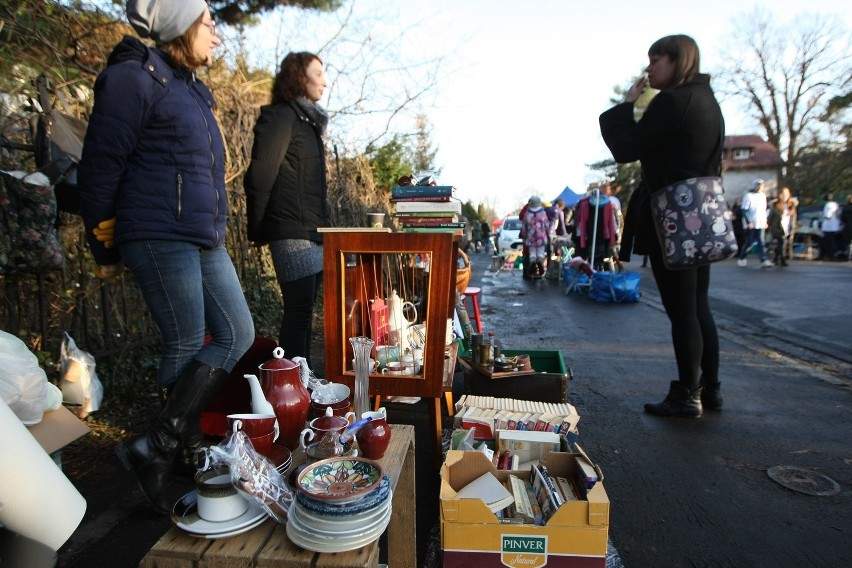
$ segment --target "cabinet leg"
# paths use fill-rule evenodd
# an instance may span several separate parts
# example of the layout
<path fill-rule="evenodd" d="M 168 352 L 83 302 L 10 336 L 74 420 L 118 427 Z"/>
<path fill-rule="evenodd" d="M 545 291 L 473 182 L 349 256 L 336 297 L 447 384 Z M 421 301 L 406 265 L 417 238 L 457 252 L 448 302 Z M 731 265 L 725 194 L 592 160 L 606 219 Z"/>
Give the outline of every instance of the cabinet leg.
<path fill-rule="evenodd" d="M 442 426 L 441 411 L 442 397 L 428 398 L 428 404 L 432 405 L 429 410 L 430 418 L 430 424 L 433 434 L 433 443 L 435 454 L 434 460 L 436 468 L 440 468 L 442 463 Z"/>

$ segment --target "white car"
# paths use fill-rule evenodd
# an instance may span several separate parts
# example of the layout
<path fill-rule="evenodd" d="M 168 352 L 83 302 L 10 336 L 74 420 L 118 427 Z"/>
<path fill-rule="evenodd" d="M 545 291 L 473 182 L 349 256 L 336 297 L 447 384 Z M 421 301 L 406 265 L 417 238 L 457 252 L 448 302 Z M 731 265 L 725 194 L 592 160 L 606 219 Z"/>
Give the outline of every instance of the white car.
<path fill-rule="evenodd" d="M 504 220 L 499 232 L 497 239 L 497 250 L 500 252 L 506 249 L 514 249 L 521 250 L 523 246 L 523 242 L 520 237 L 520 233 L 522 225 L 518 216 L 507 216 Z"/>

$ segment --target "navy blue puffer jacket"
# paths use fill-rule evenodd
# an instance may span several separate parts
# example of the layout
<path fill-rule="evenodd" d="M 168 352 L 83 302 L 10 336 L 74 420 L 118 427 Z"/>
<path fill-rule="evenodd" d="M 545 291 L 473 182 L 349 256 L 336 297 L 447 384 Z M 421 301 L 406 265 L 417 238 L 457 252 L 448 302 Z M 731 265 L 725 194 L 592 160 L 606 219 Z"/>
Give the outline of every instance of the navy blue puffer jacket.
<path fill-rule="evenodd" d="M 78 171 L 78 183 L 83 204 L 83 216 L 89 243 L 96 261 L 100 265 L 115 264 L 119 259 L 117 248 L 107 249 L 93 237 L 92 230 L 99 222 L 116 217 L 115 245 L 136 240 L 177 240 L 192 243 L 207 249 L 224 245 L 227 204 L 224 180 L 224 147 L 221 134 L 212 111 L 214 104 L 212 94 L 189 70 L 172 68 L 165 53 L 128 36 L 115 47 L 104 70 L 95 82 L 95 102 Z"/>

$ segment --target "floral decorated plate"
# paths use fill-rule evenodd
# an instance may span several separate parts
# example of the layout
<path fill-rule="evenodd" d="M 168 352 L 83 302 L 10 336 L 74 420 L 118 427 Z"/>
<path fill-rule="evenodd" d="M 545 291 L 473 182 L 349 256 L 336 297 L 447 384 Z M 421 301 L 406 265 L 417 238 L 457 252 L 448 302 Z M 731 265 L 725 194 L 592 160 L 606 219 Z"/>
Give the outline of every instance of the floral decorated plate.
<path fill-rule="evenodd" d="M 301 491 L 296 491 L 295 500 L 305 509 L 326 517 L 344 517 L 348 518 L 372 510 L 386 502 L 390 497 L 390 481 L 387 475 L 383 475 L 382 481 L 371 491 L 352 501 L 343 502 L 314 499 Z"/>
<path fill-rule="evenodd" d="M 335 457 L 313 463 L 304 469 L 297 478 L 297 489 L 311 498 L 327 502 L 341 503 L 357 500 L 372 491 L 381 481 L 383 477 L 381 466 L 375 461 L 360 457 Z"/>

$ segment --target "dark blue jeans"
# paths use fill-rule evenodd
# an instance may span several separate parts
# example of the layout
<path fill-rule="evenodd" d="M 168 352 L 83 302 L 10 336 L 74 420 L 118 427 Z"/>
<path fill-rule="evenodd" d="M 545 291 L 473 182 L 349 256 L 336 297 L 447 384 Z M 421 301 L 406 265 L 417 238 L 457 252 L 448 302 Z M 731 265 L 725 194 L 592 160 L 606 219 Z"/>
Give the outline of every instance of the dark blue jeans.
<path fill-rule="evenodd" d="M 745 230 L 745 244 L 739 253 L 738 258 L 743 259 L 746 257 L 753 243 L 757 242 L 757 251 L 761 262 L 767 259 L 764 245 L 765 235 L 765 229 L 759 229 L 753 228 Z"/>
<path fill-rule="evenodd" d="M 163 348 L 158 375 L 158 384 L 165 387 L 174 384 L 192 360 L 197 360 L 214 368 L 225 368 L 229 373 L 253 342 L 255 333 L 252 318 L 233 264 L 225 248 L 203 249 L 194 244 L 178 241 L 146 240 L 127 243 L 120 246 L 122 258 L 135 277 L 143 297 L 162 336 Z M 212 337 L 210 344 L 204 345 L 205 331 Z"/>

